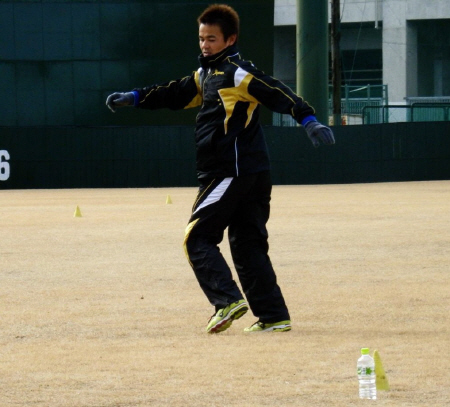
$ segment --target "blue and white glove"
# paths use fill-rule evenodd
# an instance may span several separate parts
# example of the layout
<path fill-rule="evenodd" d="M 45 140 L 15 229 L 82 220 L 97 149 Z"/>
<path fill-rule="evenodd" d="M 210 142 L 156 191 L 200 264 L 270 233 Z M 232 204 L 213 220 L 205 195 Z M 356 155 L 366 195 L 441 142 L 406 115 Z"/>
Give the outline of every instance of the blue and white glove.
<path fill-rule="evenodd" d="M 304 125 L 306 132 L 314 147 L 318 148 L 321 144 L 326 145 L 331 145 L 335 144 L 335 139 L 332 130 L 328 127 L 322 124 L 315 120 L 309 120 Z"/>
<path fill-rule="evenodd" d="M 110 95 L 109 95 L 106 101 L 106 105 L 111 111 L 115 113 L 116 109 L 116 108 L 126 106 L 133 106 L 135 101 L 135 96 L 133 92 L 119 93 L 121 92 L 116 92 Z"/>

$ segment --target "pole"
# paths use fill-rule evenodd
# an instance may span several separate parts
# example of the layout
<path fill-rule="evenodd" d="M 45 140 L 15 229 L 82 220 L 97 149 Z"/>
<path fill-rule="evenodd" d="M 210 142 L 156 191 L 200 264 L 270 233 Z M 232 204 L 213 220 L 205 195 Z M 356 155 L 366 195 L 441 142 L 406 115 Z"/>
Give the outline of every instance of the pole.
<path fill-rule="evenodd" d="M 333 121 L 335 126 L 341 125 L 341 69 L 340 46 L 340 0 L 332 0 L 332 8 L 331 12 L 332 16 L 331 21 L 331 30 L 332 50 L 331 54 L 332 60 L 332 77 L 333 99 Z"/>
<path fill-rule="evenodd" d="M 318 120 L 326 124 L 328 123 L 328 4 L 327 0 L 297 0 L 297 22 L 296 26 L 297 44 L 297 67 L 296 71 L 297 87 L 297 93 L 315 108 Z"/>

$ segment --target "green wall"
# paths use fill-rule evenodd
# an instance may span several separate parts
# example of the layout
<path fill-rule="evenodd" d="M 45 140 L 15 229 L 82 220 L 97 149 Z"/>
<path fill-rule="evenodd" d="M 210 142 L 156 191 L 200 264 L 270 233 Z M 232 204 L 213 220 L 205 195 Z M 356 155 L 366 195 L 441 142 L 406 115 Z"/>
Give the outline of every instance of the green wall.
<path fill-rule="evenodd" d="M 267 139 L 271 153 L 274 181 L 279 184 L 309 184 L 354 183 L 409 181 L 450 179 L 450 122 L 418 122 L 371 125 L 358 125 L 333 127 L 337 142 L 334 146 L 311 149 L 309 139 L 298 134 L 303 134 L 303 129 L 270 127 L 266 128 Z"/>
<path fill-rule="evenodd" d="M 193 126 L 116 126 L 112 127 L 70 126 L 30 127 L 0 127 L 0 189 L 54 188 L 139 187 L 196 186 L 194 132 Z M 338 143 L 334 146 L 314 149 L 302 128 L 264 127 L 271 158 L 274 184 L 313 184 L 429 180 L 450 179 L 450 122 L 405 123 L 355 126 L 341 126 L 333 128 Z"/>
<path fill-rule="evenodd" d="M 0 126 L 81 125 L 138 125 L 191 124 L 195 121 L 196 109 L 174 113 L 169 111 L 145 112 L 132 109 L 111 114 L 105 105 L 106 96 L 115 91 L 124 91 L 185 76 L 198 69 L 199 54 L 197 17 L 210 2 L 205 1 L 85 0 L 74 1 L 62 0 L 46 0 L 8 1 L 0 0 Z M 273 65 L 273 24 L 274 0 L 260 0 L 232 1 L 227 2 L 237 10 L 241 18 L 240 48 L 243 56 L 253 61 L 262 70 L 271 73 Z M 270 124 L 270 115 L 265 111 L 264 120 Z"/>

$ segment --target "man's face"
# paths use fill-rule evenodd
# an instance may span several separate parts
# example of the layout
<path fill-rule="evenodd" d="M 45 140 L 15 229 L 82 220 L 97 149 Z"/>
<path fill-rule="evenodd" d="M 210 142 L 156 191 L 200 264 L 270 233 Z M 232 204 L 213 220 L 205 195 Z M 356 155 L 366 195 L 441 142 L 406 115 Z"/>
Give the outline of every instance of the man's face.
<path fill-rule="evenodd" d="M 216 54 L 220 52 L 227 47 L 233 44 L 236 39 L 236 35 L 231 35 L 225 42 L 220 26 L 216 25 L 204 24 L 200 24 L 199 29 L 199 43 L 202 54 L 205 57 Z"/>

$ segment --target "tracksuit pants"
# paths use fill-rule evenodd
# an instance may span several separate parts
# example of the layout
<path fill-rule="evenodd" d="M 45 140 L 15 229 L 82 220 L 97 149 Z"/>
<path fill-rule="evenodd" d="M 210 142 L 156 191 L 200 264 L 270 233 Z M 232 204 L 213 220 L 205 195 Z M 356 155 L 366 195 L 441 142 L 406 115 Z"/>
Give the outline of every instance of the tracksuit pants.
<path fill-rule="evenodd" d="M 271 193 L 272 186 L 269 171 L 237 177 L 201 180 L 199 190 L 185 234 L 184 247 L 186 255 L 200 285 L 211 304 L 218 309 L 244 298 L 233 278 L 232 273 L 220 251 L 219 244 L 223 239 L 224 231 L 228 226 L 228 237 L 234 266 L 246 298 L 253 313 L 260 321 L 268 323 L 291 319 L 268 254 L 268 235 L 266 224 L 269 218 Z"/>

